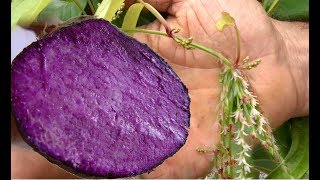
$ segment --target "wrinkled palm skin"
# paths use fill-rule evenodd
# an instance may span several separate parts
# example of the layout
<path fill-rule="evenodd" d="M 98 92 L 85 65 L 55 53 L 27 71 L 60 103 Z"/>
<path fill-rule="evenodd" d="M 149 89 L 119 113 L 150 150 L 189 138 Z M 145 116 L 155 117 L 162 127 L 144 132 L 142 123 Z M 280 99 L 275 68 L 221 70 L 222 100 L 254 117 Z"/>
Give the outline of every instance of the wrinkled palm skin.
<path fill-rule="evenodd" d="M 257 96 L 265 115 L 273 127 L 277 127 L 290 118 L 295 116 L 294 107 L 297 102 L 295 95 L 295 88 L 291 72 L 287 65 L 288 53 L 284 47 L 284 42 L 279 32 L 274 25 L 272 19 L 268 17 L 260 3 L 255 0 L 155 0 L 147 1 L 160 11 L 168 13 L 167 21 L 172 28 L 177 27 L 182 30 L 177 35 L 185 37 L 193 37 L 193 41 L 222 53 L 232 61 L 236 59 L 236 38 L 234 29 L 230 26 L 222 32 L 217 31 L 215 24 L 223 11 L 228 12 L 235 20 L 241 36 L 241 60 L 247 56 L 251 59 L 261 58 L 262 62 L 258 67 L 245 72 Z M 196 178 L 203 177 L 210 171 L 210 161 L 215 156 L 211 153 L 200 153 L 195 150 L 199 147 L 205 148 L 212 147 L 219 141 L 219 127 L 217 119 L 219 101 L 221 88 L 218 79 L 223 66 L 210 56 L 196 49 L 186 50 L 168 37 L 136 33 L 134 37 L 147 44 L 164 58 L 173 68 L 188 88 L 191 101 L 191 114 L 189 135 L 186 144 L 173 156 L 169 158 L 152 172 L 143 174 L 138 178 Z M 39 173 L 51 168 L 53 173 L 43 176 L 52 178 L 63 177 L 73 177 L 62 170 L 58 169 L 41 157 L 30 150 L 24 150 L 15 147 L 12 151 L 13 163 L 25 164 L 24 171 L 33 170 L 34 174 Z M 158 21 L 138 28 L 165 31 L 165 28 Z M 24 173 L 15 166 L 12 173 L 17 177 Z M 27 166 L 35 160 L 41 164 L 34 167 Z M 32 173 L 30 177 L 36 178 Z"/>

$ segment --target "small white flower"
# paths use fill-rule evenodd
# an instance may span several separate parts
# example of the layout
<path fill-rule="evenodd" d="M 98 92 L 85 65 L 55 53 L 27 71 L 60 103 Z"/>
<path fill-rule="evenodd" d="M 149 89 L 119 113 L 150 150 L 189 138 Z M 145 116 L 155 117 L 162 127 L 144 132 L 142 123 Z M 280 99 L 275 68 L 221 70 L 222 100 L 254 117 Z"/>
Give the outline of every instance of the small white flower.
<path fill-rule="evenodd" d="M 242 78 L 241 77 L 242 85 L 247 89 L 249 86 L 249 84 Z"/>
<path fill-rule="evenodd" d="M 237 139 L 236 143 L 237 145 L 244 144 L 245 143 L 243 139 L 242 138 L 238 138 L 240 139 Z"/>
<path fill-rule="evenodd" d="M 249 167 L 249 168 L 253 166 L 249 165 L 245 160 L 244 165 Z"/>
<path fill-rule="evenodd" d="M 259 179 L 264 179 L 269 175 L 263 172 L 260 172 L 259 177 Z"/>
<path fill-rule="evenodd" d="M 236 154 L 239 155 L 239 158 L 235 160 L 238 162 L 240 161 L 240 159 L 244 158 L 243 151 L 240 151 L 240 152 Z"/>
<path fill-rule="evenodd" d="M 253 125 L 256 125 L 256 122 L 254 118 L 251 118 L 250 120 Z"/>
<path fill-rule="evenodd" d="M 264 132 L 266 132 L 266 129 L 265 131 L 262 125 L 263 124 L 260 124 L 258 128 L 258 133 L 261 134 L 262 134 L 262 130 Z"/>
<path fill-rule="evenodd" d="M 240 75 L 235 71 L 233 71 L 232 74 L 234 79 L 238 79 L 236 78 L 242 79 Z"/>
<path fill-rule="evenodd" d="M 250 101 L 251 105 L 254 107 L 256 107 L 258 103 L 256 99 L 255 98 L 251 98 Z"/>
<path fill-rule="evenodd" d="M 242 121 L 242 122 L 245 126 L 250 127 L 250 124 L 246 121 Z"/>
<path fill-rule="evenodd" d="M 242 121 L 244 119 L 244 115 L 242 111 L 240 110 L 238 110 L 234 112 L 231 116 L 235 118 L 235 122 L 239 121 L 237 120 Z"/>
<path fill-rule="evenodd" d="M 248 128 L 250 126 L 247 121 L 243 120 L 245 121 L 242 121 L 243 125 L 247 126 Z M 241 131 L 244 131 L 244 126 L 242 126 L 241 129 Z"/>
<path fill-rule="evenodd" d="M 235 172 L 238 174 L 239 174 L 237 179 L 245 179 L 245 175 L 243 171 L 241 170 L 243 169 L 240 169 Z"/>
<path fill-rule="evenodd" d="M 248 157 L 252 157 L 246 152 L 244 152 L 244 155 Z"/>
<path fill-rule="evenodd" d="M 250 173 L 251 172 L 250 169 L 251 166 L 247 165 L 245 165 L 244 168 L 245 171 Z"/>
<path fill-rule="evenodd" d="M 219 114 L 221 119 L 224 119 L 224 115 L 221 111 Z"/>
<path fill-rule="evenodd" d="M 243 149 L 246 151 L 251 150 L 251 147 L 246 143 L 243 144 Z"/>
<path fill-rule="evenodd" d="M 243 165 L 251 167 L 246 161 L 246 159 L 242 156 L 240 156 L 238 160 L 238 165 L 242 165 L 243 163 Z"/>
<path fill-rule="evenodd" d="M 267 124 L 267 122 L 264 117 L 261 117 L 260 120 L 261 124 L 264 125 L 262 124 Z"/>
<path fill-rule="evenodd" d="M 243 170 L 240 169 L 236 170 L 236 173 L 242 173 L 242 171 Z"/>
<path fill-rule="evenodd" d="M 237 161 L 239 166 L 240 166 L 244 163 L 242 162 L 246 160 L 243 158 L 241 157 L 243 156 L 241 156 L 237 159 L 235 160 Z"/>
<path fill-rule="evenodd" d="M 245 136 L 249 135 L 244 131 L 241 133 Z"/>
<path fill-rule="evenodd" d="M 254 97 L 250 91 L 249 92 L 247 88 L 245 89 L 244 90 L 244 94 L 245 94 L 251 98 Z"/>
<path fill-rule="evenodd" d="M 240 137 L 240 130 L 236 130 L 238 131 L 235 131 L 235 141 L 238 141 Z"/>
<path fill-rule="evenodd" d="M 220 134 L 222 134 L 226 135 L 228 128 L 229 127 L 224 127 Z"/>
<path fill-rule="evenodd" d="M 257 109 L 253 108 L 250 113 L 251 118 L 255 118 L 256 116 L 260 116 L 260 113 Z"/>

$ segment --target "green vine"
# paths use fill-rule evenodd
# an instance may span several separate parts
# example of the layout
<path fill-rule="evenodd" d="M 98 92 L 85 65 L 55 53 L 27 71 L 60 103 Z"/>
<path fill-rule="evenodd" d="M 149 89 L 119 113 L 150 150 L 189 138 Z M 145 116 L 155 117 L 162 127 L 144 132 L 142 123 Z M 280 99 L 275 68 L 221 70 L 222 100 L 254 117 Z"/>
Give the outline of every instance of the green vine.
<path fill-rule="evenodd" d="M 189 48 L 190 50 L 190 47 L 195 48 L 204 52 L 207 53 L 215 58 L 216 58 L 227 66 L 229 66 L 230 67 L 232 65 L 230 61 L 230 60 L 225 57 L 220 53 L 210 48 L 208 48 L 204 46 L 194 42 L 191 40 L 190 42 L 190 38 L 184 38 L 179 36 L 175 36 L 175 41 L 180 45 L 186 48 Z M 134 32 L 150 34 L 156 35 L 167 36 L 169 35 L 165 32 L 152 30 L 140 29 L 133 29 L 129 30 L 122 30 L 125 32 Z"/>

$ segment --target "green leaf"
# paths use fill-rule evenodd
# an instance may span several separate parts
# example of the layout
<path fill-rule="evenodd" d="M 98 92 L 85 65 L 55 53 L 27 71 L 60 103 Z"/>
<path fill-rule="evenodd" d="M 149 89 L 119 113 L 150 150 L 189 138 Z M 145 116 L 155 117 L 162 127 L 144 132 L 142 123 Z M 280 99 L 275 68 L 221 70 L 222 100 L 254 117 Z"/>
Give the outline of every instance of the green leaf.
<path fill-rule="evenodd" d="M 101 3 L 101 0 L 91 0 L 92 3 L 95 9 L 97 9 L 99 4 Z"/>
<path fill-rule="evenodd" d="M 293 178 L 297 179 L 302 177 L 306 174 L 309 169 L 309 120 L 305 118 L 299 118 L 301 119 L 294 120 L 292 123 L 291 132 L 292 140 L 292 144 L 290 149 L 286 157 L 285 158 L 285 166 L 287 166 L 288 167 L 287 172 L 283 170 L 280 166 L 275 169 L 269 174 L 268 178 L 279 179 L 289 178 Z"/>
<path fill-rule="evenodd" d="M 103 0 L 99 6 L 95 14 L 96 17 L 100 18 L 104 18 L 106 20 L 111 22 L 113 17 L 114 17 L 117 11 L 123 7 L 124 1 L 125 0 Z"/>
<path fill-rule="evenodd" d="M 268 154 L 262 146 L 257 146 L 252 154 L 252 160 L 254 167 L 253 171 L 251 176 L 258 178 L 260 173 L 263 172 L 269 174 L 268 178 L 284 179 L 291 178 L 295 178 L 295 179 L 308 177 L 309 164 L 309 125 L 308 118 L 296 118 L 290 120 L 276 130 L 274 135 L 276 139 L 279 149 L 281 156 L 285 157 L 285 165 L 289 168 L 286 170 L 281 168 Z"/>
<path fill-rule="evenodd" d="M 304 176 L 300 178 L 302 179 L 309 179 L 309 170 L 303 175 Z"/>
<path fill-rule="evenodd" d="M 259 174 L 262 172 L 268 174 L 274 170 L 278 165 L 264 148 L 260 145 L 256 147 L 255 147 L 252 154 L 251 158 L 252 164 L 254 167 L 253 172 L 252 170 L 251 176 L 255 178 L 259 178 Z M 278 146 L 280 155 L 283 157 L 285 157 L 289 151 L 291 144 L 291 138 L 290 134 L 291 130 L 291 121 L 289 121 L 285 123 L 274 132 L 274 136 Z"/>
<path fill-rule="evenodd" d="M 126 10 L 124 10 L 123 13 L 122 13 L 118 16 L 119 17 L 111 21 L 112 24 L 118 26 L 116 27 L 121 28 L 124 18 L 125 14 L 126 14 Z"/>
<path fill-rule="evenodd" d="M 122 25 L 122 29 L 125 30 L 130 30 L 135 29 L 135 28 L 137 24 L 138 19 L 142 10 L 144 6 L 144 5 L 140 3 L 136 3 L 132 5 L 131 5 L 129 9 L 128 9 L 123 21 Z M 131 33 L 126 33 L 131 36 L 133 35 L 132 31 Z"/>
<path fill-rule="evenodd" d="M 157 18 L 149 11 L 141 11 L 136 27 L 148 24 L 154 21 Z M 126 14 L 126 10 L 124 10 L 124 12 L 120 14 L 120 16 L 114 20 L 113 19 L 112 24 L 116 25 L 117 27 L 121 28 L 124 18 L 125 14 Z"/>
<path fill-rule="evenodd" d="M 23 26 L 29 26 L 35 19 L 38 15 L 48 4 L 51 0 L 13 0 L 11 3 L 11 31 L 17 24 L 17 23 L 21 24 Z"/>
<path fill-rule="evenodd" d="M 75 4 L 73 0 L 52 0 L 52 1 L 39 15 L 37 19 L 40 22 L 45 22 L 52 17 L 58 17 L 60 20 L 65 21 L 66 21 L 71 18 L 76 17 L 81 15 L 82 13 L 81 9 Z M 78 0 L 78 1 L 83 8 L 86 6 L 87 2 L 87 0 Z"/>
<path fill-rule="evenodd" d="M 216 28 L 220 31 L 221 31 L 226 27 L 232 25 L 236 24 L 235 23 L 235 22 L 234 18 L 230 16 L 230 14 L 226 12 L 222 12 L 221 15 L 221 16 L 216 23 Z"/>
<path fill-rule="evenodd" d="M 274 0 L 267 11 L 267 13 L 270 17 L 271 16 L 279 4 L 280 2 L 280 0 Z"/>
<path fill-rule="evenodd" d="M 148 24 L 154 21 L 157 18 L 149 11 L 142 11 L 140 14 L 137 24 L 137 26 L 141 26 L 143 25 Z M 160 14 L 163 16 L 166 14 Z"/>
<path fill-rule="evenodd" d="M 278 5 L 272 15 L 272 17 L 279 20 L 294 21 L 308 21 L 309 19 L 309 0 L 280 0 L 279 4 Z M 268 10 L 273 2 L 275 1 L 273 0 L 264 0 L 263 5 L 266 10 Z"/>

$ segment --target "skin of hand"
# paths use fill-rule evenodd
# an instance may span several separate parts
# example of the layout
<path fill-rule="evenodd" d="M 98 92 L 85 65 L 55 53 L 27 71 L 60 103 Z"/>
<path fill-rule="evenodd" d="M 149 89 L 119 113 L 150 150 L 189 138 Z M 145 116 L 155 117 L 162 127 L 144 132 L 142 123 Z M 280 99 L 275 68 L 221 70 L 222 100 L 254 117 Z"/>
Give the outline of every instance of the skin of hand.
<path fill-rule="evenodd" d="M 290 118 L 309 115 L 309 60 L 309 47 L 308 43 L 309 37 L 309 30 L 308 23 L 292 22 L 282 22 L 269 18 L 259 2 L 254 0 L 151 0 L 146 1 L 160 11 L 168 13 L 167 21 L 170 27 L 177 27 L 182 30 L 176 35 L 187 37 L 193 37 L 193 41 L 216 50 L 232 60 L 236 59 L 236 36 L 232 27 L 228 27 L 222 32 L 217 31 L 215 24 L 220 17 L 222 11 L 228 12 L 235 20 L 241 36 L 241 59 L 249 56 L 251 60 L 259 58 L 263 61 L 258 67 L 245 72 L 264 112 L 273 128 L 278 127 Z M 199 148 L 213 147 L 219 140 L 219 128 L 217 118 L 217 112 L 221 88 L 218 80 L 222 65 L 218 63 L 216 59 L 196 49 L 187 50 L 179 46 L 171 38 L 160 36 L 135 33 L 134 37 L 140 41 L 146 43 L 166 60 L 180 77 L 189 90 L 191 114 L 189 135 L 185 145 L 174 155 L 166 160 L 152 172 L 141 175 L 137 178 L 195 178 L 204 177 L 210 169 L 210 161 L 215 156 L 211 153 L 200 154 L 195 150 Z M 12 172 L 12 178 L 36 178 L 47 169 L 51 169 L 45 177 L 61 178 L 73 178 L 73 176 L 47 162 L 43 157 L 30 150 L 23 151 L 17 147 L 11 149 L 12 157 L 11 164 Z M 165 31 L 165 29 L 158 21 L 138 28 Z M 27 177 L 23 177 L 23 172 L 31 170 L 34 174 Z M 41 166 L 30 167 L 29 163 L 41 162 Z M 30 156 L 34 158 L 25 158 Z"/>
<path fill-rule="evenodd" d="M 164 1 L 149 1 L 152 5 L 169 14 L 167 21 L 170 27 L 177 27 L 182 30 L 177 34 L 184 37 L 193 37 L 194 41 L 223 53 L 227 57 L 233 61 L 236 57 L 236 37 L 233 28 L 227 28 L 222 32 L 217 31 L 215 24 L 220 17 L 222 11 L 228 12 L 235 20 L 241 36 L 241 60 L 248 56 L 252 59 L 261 59 L 262 63 L 258 67 L 245 72 L 257 96 L 265 115 L 273 128 L 278 127 L 290 118 L 308 115 L 309 107 L 309 76 L 308 62 L 309 39 L 308 24 L 304 23 L 282 22 L 269 18 L 260 3 L 255 0 L 178 0 Z M 193 178 L 204 177 L 208 172 L 210 165 L 210 160 L 214 157 L 212 153 L 200 154 L 195 150 L 199 147 L 214 146 L 219 140 L 217 113 L 217 107 L 219 102 L 220 85 L 218 81 L 221 65 L 214 59 L 208 55 L 198 50 L 187 50 L 177 45 L 171 38 L 141 34 L 134 34 L 138 40 L 146 43 L 166 59 L 188 88 L 191 101 L 191 115 L 189 136 L 185 145 L 172 157 L 167 159 L 164 163 L 148 174 L 142 174 L 141 178 Z M 164 31 L 166 29 L 157 21 L 142 28 Z"/>

